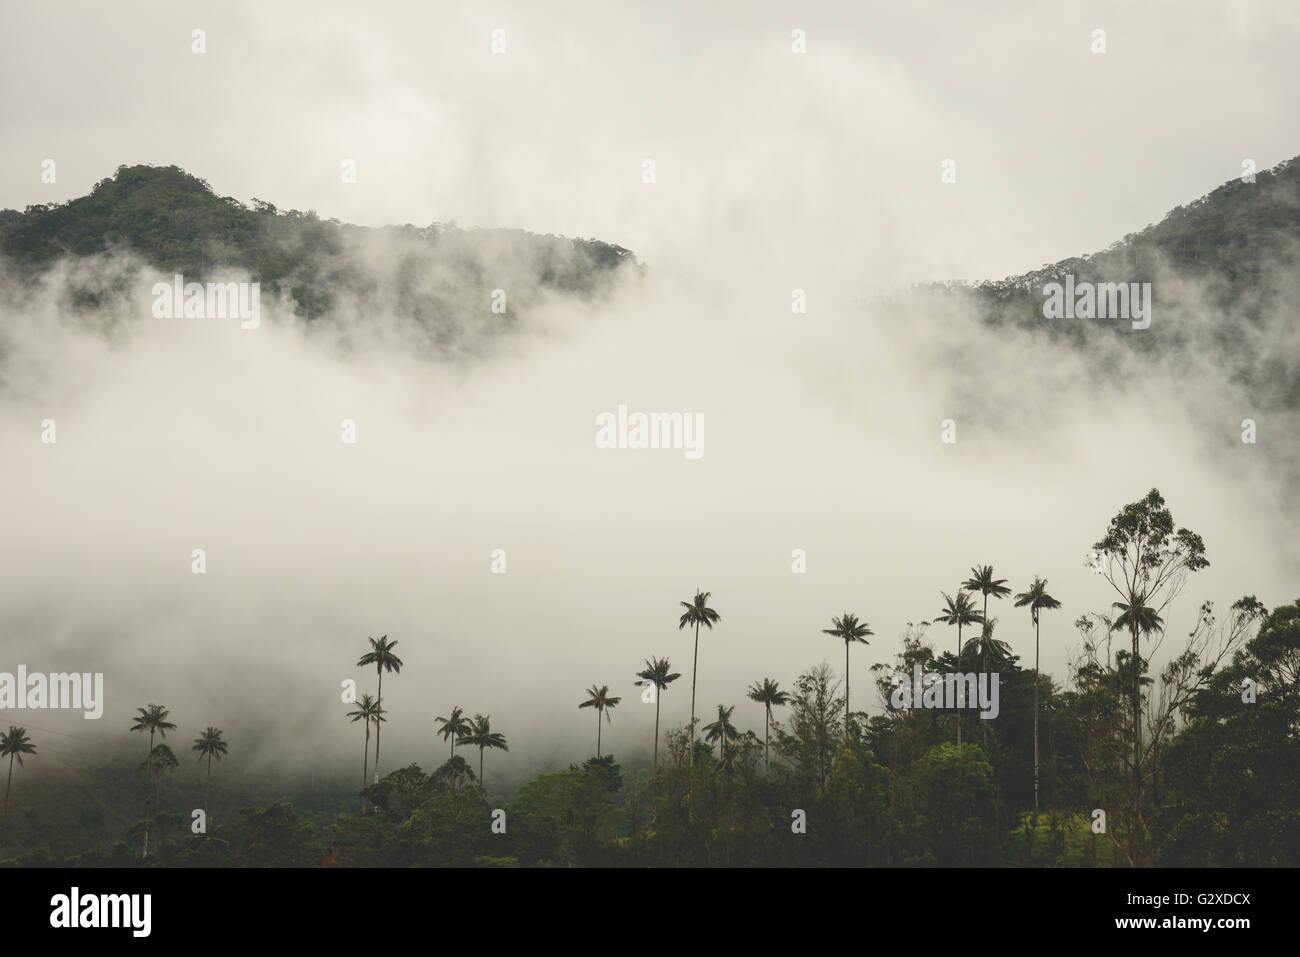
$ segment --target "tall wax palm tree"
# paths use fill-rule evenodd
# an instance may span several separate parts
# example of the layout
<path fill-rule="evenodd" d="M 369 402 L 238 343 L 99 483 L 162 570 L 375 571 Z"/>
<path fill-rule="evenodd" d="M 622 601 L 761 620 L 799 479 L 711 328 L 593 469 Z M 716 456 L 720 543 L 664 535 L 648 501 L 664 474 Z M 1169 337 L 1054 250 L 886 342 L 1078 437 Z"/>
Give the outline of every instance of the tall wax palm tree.
<path fill-rule="evenodd" d="M 357 705 L 357 709 L 347 714 L 354 724 L 358 721 L 364 722 L 365 736 L 365 749 L 363 759 L 363 779 L 362 784 L 363 790 L 368 782 L 368 765 L 370 728 L 373 723 L 377 734 L 380 723 L 386 720 L 383 713 L 376 700 L 368 694 L 363 694 Z M 366 809 L 366 799 L 362 797 L 362 811 Z"/>
<path fill-rule="evenodd" d="M 987 614 L 988 600 L 990 596 L 999 599 L 1011 594 L 1011 589 L 1007 587 L 1005 579 L 994 579 L 992 566 L 985 566 L 971 567 L 972 577 L 963 582 L 961 587 L 966 591 L 983 594 L 983 619 L 987 622 Z"/>
<path fill-rule="evenodd" d="M 747 692 L 748 698 L 765 706 L 765 731 L 764 742 L 765 774 L 768 769 L 768 756 L 770 729 L 773 706 L 785 706 L 788 702 L 788 693 L 780 690 L 778 682 L 766 677 L 761 683 L 755 682 Z"/>
<path fill-rule="evenodd" d="M 857 642 L 867 645 L 866 637 L 874 634 L 865 621 L 860 623 L 856 615 L 845 612 L 842 617 L 832 617 L 832 629 L 823 629 L 822 633 L 844 640 L 846 657 L 845 680 L 845 724 L 846 738 L 848 737 L 850 724 L 849 717 L 849 650 L 852 643 Z"/>
<path fill-rule="evenodd" d="M 1140 638 L 1149 638 L 1152 633 L 1164 631 L 1164 622 L 1155 608 L 1148 604 L 1139 596 L 1130 596 L 1130 602 L 1114 602 L 1111 606 L 1120 612 L 1111 625 L 1111 631 L 1128 631 L 1133 639 L 1132 651 L 1129 661 L 1134 671 L 1132 718 L 1135 724 L 1134 731 L 1135 746 L 1134 763 L 1140 762 L 1141 710 L 1142 685 L 1151 684 L 1151 679 L 1143 677 L 1143 661 L 1140 655 Z"/>
<path fill-rule="evenodd" d="M 1046 592 L 1047 581 L 1035 575 L 1033 582 L 1027 591 L 1017 594 L 1015 600 L 1015 607 L 1029 607 L 1035 632 L 1034 701 L 1033 737 L 1034 741 L 1034 808 L 1036 816 L 1039 806 L 1039 735 L 1038 730 L 1039 676 L 1039 645 L 1040 611 L 1057 609 L 1061 607 L 1061 603 Z"/>
<path fill-rule="evenodd" d="M 445 718 L 440 716 L 434 719 L 441 725 L 439 732 L 444 741 L 451 740 L 451 757 L 454 757 L 455 740 L 470 732 L 470 724 L 460 707 L 456 705 L 451 712 L 450 716 Z"/>
<path fill-rule="evenodd" d="M 595 708 L 597 715 L 598 743 L 596 757 L 601 757 L 601 714 L 605 716 L 606 720 L 612 723 L 610 712 L 621 702 L 621 697 L 610 696 L 608 685 L 597 688 L 594 684 L 586 691 L 590 698 L 579 705 L 579 709 L 588 708 Z"/>
<path fill-rule="evenodd" d="M 734 711 L 734 706 L 727 708 L 720 704 L 717 707 L 718 720 L 705 726 L 706 739 L 710 744 L 716 740 L 720 741 L 719 748 L 719 759 L 724 758 L 727 744 L 729 739 L 733 740 L 739 733 L 729 719 Z"/>
<path fill-rule="evenodd" d="M 640 680 L 636 682 L 636 686 L 643 686 L 653 685 L 656 690 L 655 699 L 656 709 L 654 755 L 654 767 L 657 768 L 657 757 L 659 738 L 659 727 L 660 695 L 670 683 L 682 676 L 678 673 L 671 673 L 669 658 L 652 658 L 646 660 L 646 669 L 636 674 Z"/>
<path fill-rule="evenodd" d="M 956 624 L 958 631 L 958 642 L 957 659 L 960 660 L 962 647 L 961 630 L 964 625 L 982 623 L 984 619 L 982 613 L 975 609 L 969 592 L 958 589 L 955 599 L 944 592 L 940 592 L 945 601 L 945 607 L 940 615 L 932 620 L 936 623 L 945 623 L 951 626 Z M 957 744 L 960 749 L 961 742 L 961 713 L 958 709 L 957 714 Z"/>
<path fill-rule="evenodd" d="M 490 717 L 476 714 L 471 723 L 471 732 L 456 740 L 456 746 L 468 745 L 478 747 L 480 751 L 480 774 L 479 779 L 480 787 L 485 789 L 483 781 L 483 756 L 486 748 L 495 748 L 508 751 L 506 739 L 500 732 L 492 732 L 490 726 Z"/>
<path fill-rule="evenodd" d="M 691 738 L 690 761 L 693 767 L 694 751 L 694 743 L 696 739 L 695 716 L 696 682 L 698 667 L 698 642 L 699 628 L 701 623 L 711 630 L 714 623 L 720 620 L 719 614 L 707 605 L 711 593 L 697 590 L 694 599 L 690 602 L 683 601 L 679 604 L 687 610 L 681 615 L 679 622 L 679 631 L 689 625 L 694 625 L 695 637 L 692 682 L 691 727 Z"/>
<path fill-rule="evenodd" d="M 228 744 L 222 738 L 223 730 L 210 726 L 202 734 L 194 740 L 192 749 L 197 752 L 199 760 L 207 760 L 204 807 L 210 818 L 210 787 L 212 763 L 214 758 L 219 762 L 228 752 Z"/>
<path fill-rule="evenodd" d="M 176 725 L 168 721 L 169 710 L 159 705 L 151 703 L 145 708 L 138 708 L 135 721 L 130 730 L 134 732 L 148 732 L 150 736 L 150 748 L 147 760 L 148 770 L 146 783 L 147 789 L 147 811 L 142 858 L 147 858 L 148 846 L 154 803 L 153 797 L 148 795 L 148 786 L 152 777 L 154 753 L 154 737 L 156 733 L 165 739 L 166 731 L 176 730 Z"/>
<path fill-rule="evenodd" d="M 378 639 L 368 638 L 372 649 L 362 656 L 357 663 L 360 666 L 375 665 L 378 673 L 378 689 L 376 703 L 382 712 L 382 678 L 385 671 L 399 673 L 404 662 L 391 651 L 399 641 L 389 641 L 385 635 Z M 374 778 L 377 783 L 379 777 L 380 745 L 380 726 L 376 723 L 376 757 Z"/>
<path fill-rule="evenodd" d="M 9 835 L 7 817 L 14 759 L 23 767 L 23 755 L 33 755 L 37 753 L 37 748 L 28 737 L 24 727 L 10 726 L 8 732 L 0 733 L 0 759 L 8 757 L 9 765 L 5 796 L 3 821 L 0 827 L 4 834 L 3 842 L 0 842 L 0 849 L 7 850 Z"/>

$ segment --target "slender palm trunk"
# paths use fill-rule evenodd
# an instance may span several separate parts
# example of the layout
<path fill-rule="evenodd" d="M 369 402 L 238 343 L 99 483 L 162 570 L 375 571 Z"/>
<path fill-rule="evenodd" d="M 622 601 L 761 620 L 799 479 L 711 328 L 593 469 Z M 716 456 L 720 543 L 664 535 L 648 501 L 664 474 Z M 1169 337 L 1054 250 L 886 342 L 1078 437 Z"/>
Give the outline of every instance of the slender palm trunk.
<path fill-rule="evenodd" d="M 376 760 L 374 776 L 374 781 L 378 784 L 379 776 L 380 742 L 381 724 L 376 720 Z M 382 715 L 382 678 L 383 670 L 381 662 L 378 668 L 378 694 L 377 707 Z"/>
<path fill-rule="evenodd" d="M 153 808 L 153 799 L 149 792 L 152 775 L 152 760 L 153 752 L 154 732 L 151 728 L 149 751 L 147 762 L 146 799 L 146 824 L 142 855 L 142 859 L 147 859 L 150 830 Z"/>
<path fill-rule="evenodd" d="M 12 777 L 12 771 L 15 754 L 11 752 L 6 789 L 4 808 L 3 825 L 4 841 L 0 846 L 7 850 L 8 845 L 9 835 L 7 820 L 7 815 Z"/>
<path fill-rule="evenodd" d="M 659 718 L 660 706 L 658 693 L 656 696 L 656 715 L 655 728 L 654 751 L 654 767 L 657 771 L 657 756 L 659 736 Z"/>
<path fill-rule="evenodd" d="M 991 635 L 987 631 L 988 626 L 987 609 L 987 602 L 988 594 L 984 593 L 984 600 L 982 630 L 980 652 L 980 673 L 988 674 L 987 661 L 988 643 L 987 639 L 991 639 Z M 982 721 L 978 723 L 981 728 L 981 737 L 987 757 L 988 746 L 987 723 Z"/>
<path fill-rule="evenodd" d="M 480 745 L 480 785 L 481 789 L 485 790 L 483 779 L 483 765 L 484 747 Z"/>
<path fill-rule="evenodd" d="M 692 682 L 691 721 L 690 754 L 689 766 L 693 767 L 693 762 L 695 747 L 695 715 L 696 693 L 696 680 L 698 665 L 698 634 L 699 624 L 698 620 L 695 624 L 695 635 Z"/>
<path fill-rule="evenodd" d="M 1132 658 L 1134 670 L 1134 688 L 1132 704 L 1132 712 L 1134 728 L 1133 775 L 1132 789 L 1133 817 L 1129 842 L 1129 854 L 1131 866 L 1137 867 L 1139 839 L 1141 796 L 1141 694 L 1140 690 L 1141 672 L 1139 630 L 1136 620 L 1131 628 L 1132 638 Z"/>
<path fill-rule="evenodd" d="M 207 778 L 205 788 L 205 799 L 204 806 L 208 814 L 208 824 L 211 825 L 210 794 L 211 773 L 212 759 L 211 752 L 208 756 Z"/>
<path fill-rule="evenodd" d="M 363 778 L 362 785 L 364 789 L 368 782 L 368 767 L 369 745 L 369 723 L 367 719 L 365 739 L 365 750 L 363 758 Z M 362 800 L 362 810 L 364 814 L 366 807 L 366 801 L 363 795 Z"/>
<path fill-rule="evenodd" d="M 769 752 L 770 730 L 770 705 L 765 705 L 765 775 L 769 769 Z"/>
<path fill-rule="evenodd" d="M 601 755 L 601 710 L 596 708 L 598 729 L 598 745 L 596 755 L 598 759 Z"/>
<path fill-rule="evenodd" d="M 961 719 L 962 717 L 960 708 L 955 708 L 957 724 L 957 746 L 959 751 L 961 747 Z M 959 620 L 958 625 L 958 644 L 957 659 L 959 663 L 962 648 L 961 635 L 962 624 Z M 954 706 L 958 703 L 954 701 Z M 958 664 L 959 669 L 961 664 Z"/>
<path fill-rule="evenodd" d="M 456 738 L 454 734 L 450 738 L 451 742 L 451 746 L 450 750 L 449 759 L 450 761 L 454 756 L 454 750 L 456 743 Z"/>
<path fill-rule="evenodd" d="M 846 691 L 845 714 L 845 723 L 846 743 L 850 738 L 849 730 L 850 713 L 849 698 L 849 642 L 847 639 L 845 643 L 846 659 L 846 668 L 845 681 Z"/>
<path fill-rule="evenodd" d="M 1039 622 L 1035 619 L 1035 658 L 1034 681 L 1034 716 L 1033 729 L 1034 751 L 1034 810 L 1036 818 L 1039 807 L 1039 733 L 1038 729 L 1039 671 Z"/>

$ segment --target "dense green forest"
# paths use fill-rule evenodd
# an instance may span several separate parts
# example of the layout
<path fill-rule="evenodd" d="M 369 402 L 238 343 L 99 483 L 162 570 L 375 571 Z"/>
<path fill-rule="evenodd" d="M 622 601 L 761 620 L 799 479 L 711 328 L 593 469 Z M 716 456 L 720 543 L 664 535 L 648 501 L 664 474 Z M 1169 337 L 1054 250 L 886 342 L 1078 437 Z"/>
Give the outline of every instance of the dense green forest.
<path fill-rule="evenodd" d="M 812 657 L 843 645 L 845 672 L 822 662 L 790 681 L 760 674 L 721 705 L 696 703 L 694 666 L 675 671 L 668 657 L 628 661 L 628 674 L 574 696 L 574 721 L 595 719 L 595 754 L 530 780 L 511 795 L 490 795 L 481 785 L 483 767 L 510 742 L 488 715 L 449 706 L 444 715 L 390 713 L 383 707 L 383 679 L 395 680 L 406 666 L 395 638 L 370 638 L 356 664 L 374 670 L 375 694 L 362 694 L 349 714 L 363 753 L 357 782 L 294 783 L 268 774 L 226 783 L 222 761 L 241 745 L 194 717 L 151 702 L 121 734 L 136 736 L 136 747 L 76 781 L 24 787 L 24 772 L 41 758 L 39 737 L 13 725 L 0 738 L 0 753 L 10 770 L 4 810 L 7 866 L 161 866 L 1291 866 L 1300 857 L 1300 600 L 1270 609 L 1250 595 L 1222 613 L 1205 601 L 1185 638 L 1164 634 L 1171 611 L 1198 608 L 1185 592 L 1210 559 L 1198 534 L 1178 525 L 1155 489 L 1117 512 L 1089 553 L 1092 571 L 1111 585 L 1116 601 L 1102 612 L 1062 608 L 1044 578 L 1013 585 L 979 564 L 951 591 L 937 590 L 935 616 L 902 625 L 901 650 L 892 661 L 864 663 L 875 630 L 855 613 L 833 615 L 806 635 Z M 632 766 L 601 752 L 600 731 L 628 692 L 684 716 L 690 678 L 690 721 L 668 720 Z M 919 673 L 998 675 L 997 716 L 983 719 L 979 708 L 916 707 L 899 693 Z M 447 756 L 430 774 L 414 763 L 376 776 L 384 727 L 399 720 L 439 729 L 429 748 Z M 668 617 L 695 646 L 726 625 L 726 609 L 700 590 Z M 1081 647 L 1064 677 L 1038 673 L 1039 643 L 1067 643 Z M 999 637 L 998 621 L 1020 615 L 1033 626 L 1035 648 L 1014 648 Z M 205 833 L 194 833 L 191 808 L 209 808 Z M 1165 637 L 1159 669 L 1147 658 Z M 114 836 L 87 847 L 89 833 Z"/>

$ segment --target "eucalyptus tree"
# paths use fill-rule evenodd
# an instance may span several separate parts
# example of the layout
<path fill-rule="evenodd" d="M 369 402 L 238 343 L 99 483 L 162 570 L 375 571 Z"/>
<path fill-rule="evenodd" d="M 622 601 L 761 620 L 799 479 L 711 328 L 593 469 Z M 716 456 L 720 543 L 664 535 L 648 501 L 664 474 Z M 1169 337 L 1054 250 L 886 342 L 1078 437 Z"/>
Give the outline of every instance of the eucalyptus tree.
<path fill-rule="evenodd" d="M 1034 809 L 1037 814 L 1039 803 L 1039 735 L 1038 730 L 1039 698 L 1039 651 L 1040 611 L 1045 610 L 1053 610 L 1061 607 L 1061 603 L 1046 592 L 1047 580 L 1035 575 L 1033 582 L 1027 591 L 1017 594 L 1015 598 L 1015 607 L 1029 607 L 1035 634 L 1034 693 L 1034 713 L 1033 728 L 1034 750 Z"/>
<path fill-rule="evenodd" d="M 769 766 L 770 727 L 772 718 L 772 707 L 787 705 L 789 698 L 788 692 L 781 691 L 778 683 L 770 678 L 764 678 L 761 683 L 755 681 L 746 694 L 752 700 L 765 706 L 764 764 L 765 773 Z"/>
<path fill-rule="evenodd" d="M 712 630 L 713 624 L 720 620 L 719 614 L 707 605 L 711 593 L 698 591 L 691 602 L 681 601 L 680 605 L 686 609 L 679 619 L 679 630 L 693 624 L 695 633 L 692 686 L 691 720 L 690 727 L 692 746 L 690 752 L 690 761 L 693 766 L 694 759 L 695 721 L 696 682 L 698 667 L 698 646 L 699 628 L 701 624 Z"/>
<path fill-rule="evenodd" d="M 941 591 L 941 595 L 945 601 L 945 606 L 939 617 L 933 618 L 933 623 L 944 623 L 950 626 L 956 625 L 958 643 L 956 660 L 960 660 L 962 648 L 961 633 L 964 625 L 982 623 L 984 619 L 982 613 L 975 609 L 969 592 L 958 589 L 955 598 Z M 961 742 L 961 713 L 959 709 L 956 713 L 957 723 L 957 744 L 960 749 Z"/>
<path fill-rule="evenodd" d="M 439 716 L 434 719 L 441 725 L 438 733 L 444 741 L 451 741 L 451 757 L 454 757 L 455 740 L 470 732 L 470 724 L 460 707 L 456 705 L 448 718 Z"/>
<path fill-rule="evenodd" d="M 146 783 L 146 821 L 142 857 L 147 859 L 149 838 L 153 812 L 154 796 L 149 793 L 149 784 L 152 777 L 152 768 L 154 756 L 154 740 L 155 734 L 165 739 L 167 731 L 174 730 L 178 726 L 167 720 L 170 714 L 169 710 L 160 705 L 151 703 L 146 707 L 138 708 L 134 724 L 130 727 L 131 732 L 149 733 L 149 752 L 146 763 L 148 767 Z"/>
<path fill-rule="evenodd" d="M 660 696 L 670 683 L 681 677 L 680 673 L 672 673 L 669 658 L 656 658 L 646 659 L 646 668 L 636 674 L 639 679 L 635 685 L 642 687 L 654 686 L 656 711 L 655 722 L 654 757 L 654 766 L 657 770 L 657 759 L 659 739 Z"/>
<path fill-rule="evenodd" d="M 25 728 L 11 725 L 6 733 L 0 733 L 0 759 L 7 757 L 9 761 L 4 807 L 3 823 L 1 827 L 4 837 L 0 847 L 7 850 L 9 835 L 7 819 L 13 767 L 16 758 L 19 767 L 23 767 L 23 755 L 33 755 L 37 753 L 37 748 L 27 735 Z"/>
<path fill-rule="evenodd" d="M 1209 566 L 1202 537 L 1187 528 L 1177 528 L 1161 493 L 1153 487 L 1142 500 L 1126 505 L 1110 521 L 1104 537 L 1093 545 L 1092 565 L 1118 595 L 1118 605 L 1126 611 L 1124 626 L 1130 634 L 1134 672 L 1130 704 L 1133 731 L 1130 859 L 1137 865 L 1141 814 L 1142 742 L 1141 717 L 1143 659 L 1141 653 L 1141 638 L 1152 633 L 1143 626 L 1154 624 L 1185 586 L 1188 575 Z"/>
<path fill-rule="evenodd" d="M 596 757 L 601 757 L 601 715 L 605 717 L 608 722 L 612 723 L 611 711 L 620 703 L 621 697 L 610 695 L 608 685 L 597 688 L 594 684 L 587 690 L 588 699 L 578 705 L 579 709 L 588 708 L 594 708 L 597 714 L 597 725 L 598 735 Z"/>
<path fill-rule="evenodd" d="M 197 754 L 200 761 L 207 759 L 207 768 L 205 788 L 204 808 L 210 819 L 210 790 L 212 763 L 214 759 L 219 762 L 228 752 L 228 744 L 222 737 L 223 731 L 209 725 L 201 735 L 194 740 L 192 748 Z"/>
<path fill-rule="evenodd" d="M 865 638 L 874 634 L 865 621 L 860 623 L 856 615 L 846 612 L 840 617 L 832 617 L 832 629 L 823 629 L 822 633 L 844 640 L 845 648 L 845 729 L 847 737 L 850 729 L 849 684 L 849 650 L 852 643 L 870 644 Z"/>
<path fill-rule="evenodd" d="M 357 662 L 358 666 L 376 665 L 378 675 L 378 687 L 376 704 L 382 711 L 382 678 L 385 671 L 399 673 L 403 664 L 402 660 L 393 653 L 393 649 L 399 642 L 395 640 L 390 642 L 385 635 L 378 639 L 368 638 L 372 649 L 363 655 Z M 377 783 L 379 777 L 380 747 L 380 726 L 376 724 L 376 757 L 374 778 Z"/>

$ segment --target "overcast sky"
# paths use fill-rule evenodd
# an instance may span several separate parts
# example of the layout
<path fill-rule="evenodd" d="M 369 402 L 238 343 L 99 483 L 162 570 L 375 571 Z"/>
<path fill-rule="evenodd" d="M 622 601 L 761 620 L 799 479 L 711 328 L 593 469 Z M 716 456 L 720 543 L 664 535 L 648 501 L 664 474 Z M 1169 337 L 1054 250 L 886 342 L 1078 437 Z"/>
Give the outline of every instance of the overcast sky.
<path fill-rule="evenodd" d="M 685 721 L 691 642 L 676 629 L 677 601 L 711 589 L 723 623 L 702 641 L 699 713 L 741 702 L 742 728 L 762 723 L 743 689 L 769 674 L 785 684 L 824 657 L 840 670 L 844 648 L 818 632 L 846 609 L 869 621 L 878 636 L 854 655 L 855 708 L 871 661 L 891 660 L 906 621 L 933 616 L 973 563 L 989 563 L 1019 591 L 1041 573 L 1065 605 L 1044 630 L 1044 668 L 1063 682 L 1072 620 L 1113 600 L 1082 562 L 1116 510 L 1158 485 L 1179 521 L 1204 535 L 1212 562 L 1169 617 L 1171 636 L 1187 632 L 1203 598 L 1225 605 L 1248 591 L 1272 606 L 1296 598 L 1296 531 L 1268 467 L 1268 445 L 1295 435 L 1262 423 L 1260 446 L 1211 457 L 1217 438 L 1186 415 L 1190 399 L 1224 394 L 1216 428 L 1229 436 L 1249 413 L 1209 371 L 1151 373 L 1126 392 L 1092 386 L 1079 359 L 976 330 L 967 316 L 910 318 L 852 309 L 859 298 L 919 279 L 1000 277 L 1101 248 L 1239 175 L 1245 158 L 1263 169 L 1296 154 L 1298 6 L 1282 2 L 829 4 L 6 3 L 0 28 L 0 207 L 78 197 L 123 163 L 178 164 L 222 193 L 364 224 L 449 222 L 598 237 L 634 249 L 650 278 L 592 314 L 570 304 L 539 312 L 523 346 L 471 369 L 448 370 L 377 350 L 343 363 L 268 305 L 258 332 L 146 320 L 113 343 L 62 322 L 55 294 L 3 306 L 15 348 L 4 374 L 23 378 L 22 398 L 0 406 L 10 544 L 0 568 L 1 668 L 105 670 L 110 694 L 101 733 L 122 736 L 130 711 L 152 699 L 171 705 L 184 734 L 265 712 L 297 751 L 353 756 L 361 733 L 340 715 L 338 681 L 351 676 L 368 634 L 395 637 L 408 668 L 385 684 L 385 767 L 442 755 L 431 720 L 456 705 L 491 714 L 512 748 L 487 763 L 514 776 L 563 766 L 590 753 L 593 718 L 576 707 L 593 681 L 624 695 L 605 749 L 647 757 L 653 717 L 630 684 L 644 657 L 667 654 L 686 676 L 665 697 L 665 724 Z M 705 457 L 594 448 L 594 417 L 619 406 L 705 415 Z M 938 344 L 964 344 L 984 379 L 970 407 L 953 401 Z M 1001 636 L 1032 657 L 1029 617 L 999 606 Z M 1000 431 L 969 430 L 981 403 L 1007 415 Z M 37 442 L 43 417 L 59 419 L 58 446 Z M 808 290 L 809 314 L 791 317 L 791 289 Z M 342 417 L 360 423 L 355 447 L 337 440 Z M 959 444 L 939 444 L 940 420 L 957 419 Z M 208 575 L 189 573 L 193 547 L 208 549 Z M 491 549 L 507 549 L 508 574 L 490 575 Z M 29 724 L 91 733 L 54 715 Z M 794 548 L 808 550 L 808 574 L 791 574 Z M 40 183 L 42 160 L 57 161 L 57 183 Z M 940 183 L 943 160 L 956 160 L 957 183 Z M 206 30 L 206 54 L 191 53 L 193 29 Z M 807 54 L 791 53 L 794 29 L 806 30 Z M 1105 30 L 1106 53 L 1090 53 L 1093 29 Z M 340 182 L 346 159 L 357 162 L 357 183 Z M 492 30 L 505 30 L 506 53 L 492 53 Z"/>
<path fill-rule="evenodd" d="M 16 208 L 79 196 L 122 163 L 176 164 L 209 180 L 218 192 L 368 225 L 445 221 L 606 238 L 655 263 L 676 252 L 740 242 L 795 266 L 837 247 L 856 280 L 999 277 L 1102 247 L 1237 175 L 1247 157 L 1264 169 L 1296 153 L 1298 5 L 1285 2 L 1170 2 L 770 3 L 381 3 L 6 3 L 2 12 L 0 205 Z M 957 184 L 940 184 L 939 163 L 956 160 Z M 58 162 L 57 184 L 40 183 L 40 162 Z M 641 162 L 656 161 L 658 185 L 641 184 Z M 357 183 L 340 183 L 343 159 L 357 161 Z M 191 53 L 193 29 L 206 30 L 206 54 Z M 790 52 L 795 29 L 806 31 L 807 54 Z M 1106 53 L 1091 53 L 1094 29 L 1105 30 Z M 505 31 L 506 53 L 491 52 L 494 29 Z"/>

